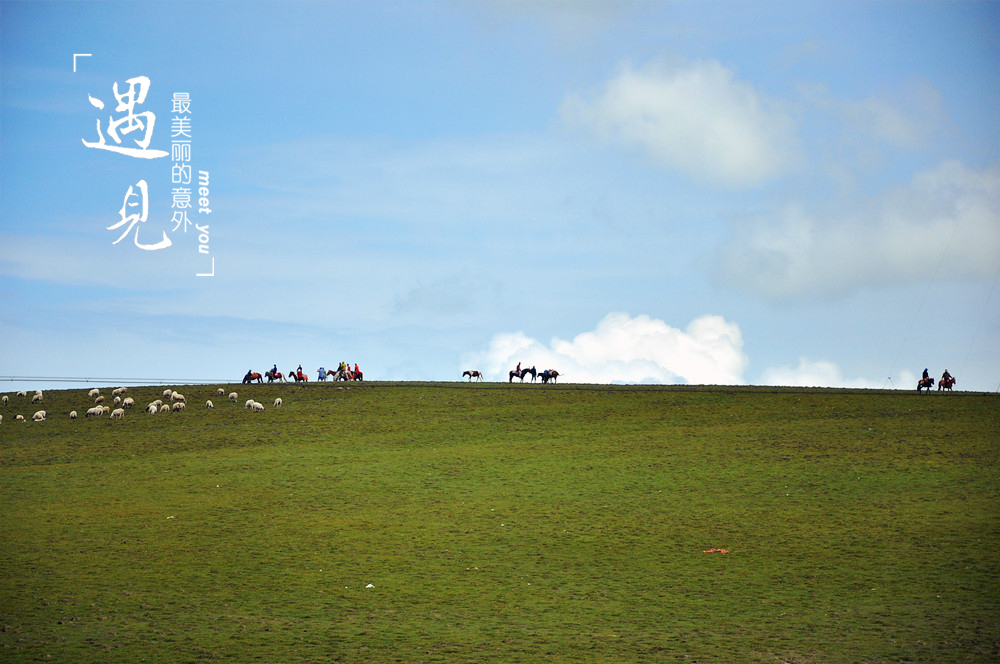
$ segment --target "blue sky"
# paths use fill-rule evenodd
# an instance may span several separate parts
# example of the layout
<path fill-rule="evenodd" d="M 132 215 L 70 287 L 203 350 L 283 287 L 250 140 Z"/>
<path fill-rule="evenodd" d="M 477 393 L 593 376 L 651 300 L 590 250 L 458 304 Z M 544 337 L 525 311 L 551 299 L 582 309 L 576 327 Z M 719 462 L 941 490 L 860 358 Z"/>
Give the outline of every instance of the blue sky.
<path fill-rule="evenodd" d="M 0 2 L 0 375 L 238 380 L 246 370 L 358 363 L 373 380 L 454 380 L 470 368 L 499 380 L 516 364 L 559 369 L 570 381 L 813 385 L 911 388 L 922 369 L 957 374 L 959 389 L 996 390 L 1000 382 L 1000 6 L 996 2 L 438 2 L 124 3 Z M 172 158 L 141 159 L 83 146 L 127 113 L 116 111 L 112 87 L 140 75 L 150 79 L 147 98 L 132 110 L 156 115 L 148 149 L 171 151 L 174 92 L 190 95 L 191 170 L 209 172 L 209 213 L 189 215 L 208 228 L 208 254 L 200 253 L 197 226 L 173 229 Z M 116 245 L 126 192 L 142 179 L 148 186 L 148 218 Z M 152 251 L 138 248 L 165 235 L 172 246 Z M 61 386 L 35 379 L 0 389 Z"/>

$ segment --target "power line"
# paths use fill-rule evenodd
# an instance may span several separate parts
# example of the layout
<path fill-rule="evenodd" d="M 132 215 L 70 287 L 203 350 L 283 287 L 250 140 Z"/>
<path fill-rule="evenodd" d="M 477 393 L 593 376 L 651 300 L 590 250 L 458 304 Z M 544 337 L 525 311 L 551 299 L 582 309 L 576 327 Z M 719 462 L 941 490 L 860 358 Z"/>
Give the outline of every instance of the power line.
<path fill-rule="evenodd" d="M 0 382 L 29 382 L 33 381 L 87 383 L 118 384 L 136 384 L 143 385 L 154 384 L 169 385 L 192 384 L 221 384 L 236 383 L 240 380 L 224 379 L 190 378 L 131 378 L 109 377 L 78 377 L 56 376 L 0 376 Z"/>

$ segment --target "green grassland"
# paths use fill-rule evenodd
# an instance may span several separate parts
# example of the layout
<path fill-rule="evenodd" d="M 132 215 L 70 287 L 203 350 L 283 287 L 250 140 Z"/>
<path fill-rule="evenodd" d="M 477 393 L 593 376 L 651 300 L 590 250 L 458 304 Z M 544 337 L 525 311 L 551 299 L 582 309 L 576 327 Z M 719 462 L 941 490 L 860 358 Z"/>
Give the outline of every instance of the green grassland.
<path fill-rule="evenodd" d="M 147 415 L 140 409 L 164 388 L 129 388 L 138 405 L 120 421 L 82 418 L 91 403 L 83 389 L 45 392 L 46 423 L 14 422 L 38 409 L 19 396 L 0 409 L 0 661 L 118 662 L 818 662 L 986 662 L 1000 659 L 1000 396 L 991 394 L 733 388 L 367 383 L 222 386 L 240 392 L 237 404 L 215 395 L 215 386 L 182 386 L 190 404 L 184 413 Z M 243 409 L 247 397 L 266 404 L 263 414 Z"/>

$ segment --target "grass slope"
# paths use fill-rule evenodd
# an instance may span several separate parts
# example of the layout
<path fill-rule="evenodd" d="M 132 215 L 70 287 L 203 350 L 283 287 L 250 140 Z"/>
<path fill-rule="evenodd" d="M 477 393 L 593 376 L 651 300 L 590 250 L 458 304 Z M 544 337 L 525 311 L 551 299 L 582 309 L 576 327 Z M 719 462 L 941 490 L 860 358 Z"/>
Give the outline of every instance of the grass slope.
<path fill-rule="evenodd" d="M 1000 401 L 996 395 L 736 388 L 659 388 L 474 384 L 241 385 L 238 404 L 215 396 L 215 386 L 184 386 L 190 405 L 185 413 L 148 416 L 137 408 L 122 421 L 67 419 L 91 405 L 83 389 L 45 393 L 45 423 L 15 423 L 13 415 L 37 410 L 15 395 L 0 411 L 0 660 L 86 662 L 889 662 L 978 662 L 1000 658 L 1000 515 Z M 130 388 L 140 409 L 163 388 Z M 265 403 L 263 414 L 243 410 L 246 397 Z"/>

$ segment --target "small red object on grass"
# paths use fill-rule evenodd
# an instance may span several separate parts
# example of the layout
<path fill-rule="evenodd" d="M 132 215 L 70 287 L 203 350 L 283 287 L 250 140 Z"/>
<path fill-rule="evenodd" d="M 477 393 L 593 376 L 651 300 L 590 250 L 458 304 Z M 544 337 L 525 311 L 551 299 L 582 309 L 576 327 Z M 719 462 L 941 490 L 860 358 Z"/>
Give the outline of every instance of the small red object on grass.
<path fill-rule="evenodd" d="M 705 553 L 720 553 L 725 554 L 729 553 L 728 550 L 722 549 L 713 548 L 708 550 L 702 551 Z"/>

